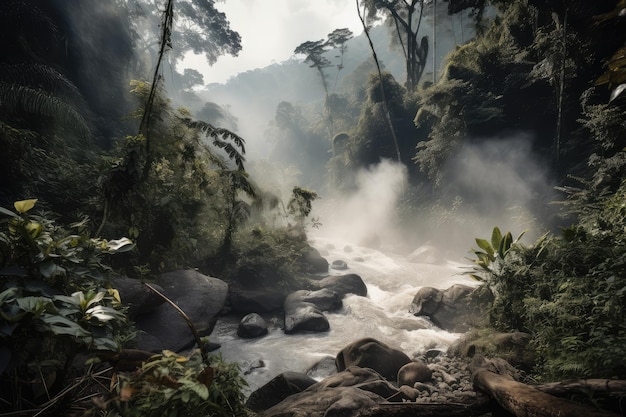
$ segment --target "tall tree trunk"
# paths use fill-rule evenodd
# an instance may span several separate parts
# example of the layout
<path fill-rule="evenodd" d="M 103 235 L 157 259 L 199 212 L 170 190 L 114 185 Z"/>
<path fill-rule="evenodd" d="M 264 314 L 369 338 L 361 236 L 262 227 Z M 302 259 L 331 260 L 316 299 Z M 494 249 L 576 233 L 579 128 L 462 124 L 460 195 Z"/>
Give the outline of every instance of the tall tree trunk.
<path fill-rule="evenodd" d="M 321 78 L 325 94 L 324 111 L 326 115 L 328 122 L 328 127 L 331 139 L 334 136 L 334 123 L 330 106 L 330 98 L 329 94 L 328 87 L 325 76 L 323 72 L 323 68 L 319 66 L 317 68 Z"/>
<path fill-rule="evenodd" d="M 567 55 L 566 57 L 567 49 L 567 28 L 568 12 L 566 7 L 564 18 L 562 31 L 561 60 L 560 64 L 559 87 L 557 101 L 558 110 L 557 118 L 555 144 L 554 155 L 555 168 L 558 167 L 560 163 L 561 143 L 562 137 L 563 102 L 564 98 L 564 91 L 566 68 L 565 70 Z"/>
<path fill-rule="evenodd" d="M 401 155 L 396 134 L 387 104 L 386 96 L 384 86 L 384 82 L 378 58 L 365 21 L 360 9 L 359 0 L 356 0 L 357 12 L 370 46 L 377 70 L 379 78 L 382 100 L 383 108 L 392 137 L 396 153 L 397 162 L 401 163 Z"/>

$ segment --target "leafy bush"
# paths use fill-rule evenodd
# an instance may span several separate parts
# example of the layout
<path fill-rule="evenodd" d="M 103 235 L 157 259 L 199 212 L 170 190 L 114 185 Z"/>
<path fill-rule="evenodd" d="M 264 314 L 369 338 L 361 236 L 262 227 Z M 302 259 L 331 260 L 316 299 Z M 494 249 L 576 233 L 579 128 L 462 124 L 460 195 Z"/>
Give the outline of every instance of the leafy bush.
<path fill-rule="evenodd" d="M 23 200 L 15 203 L 15 212 L 0 207 L 0 213 L 5 216 L 0 221 L 6 228 L 0 232 L 0 275 L 3 279 L 0 285 L 0 339 L 2 343 L 0 350 L 0 383 L 4 404 L 37 404 L 54 396 L 66 385 L 72 363 L 78 354 L 119 350 L 122 344 L 133 336 L 131 327 L 121 306 L 119 295 L 116 290 L 107 287 L 106 275 L 109 271 L 104 262 L 105 256 L 132 249 L 134 245 L 127 239 L 112 241 L 90 238 L 86 230 L 86 220 L 72 225 L 70 233 L 45 216 L 30 215 L 29 211 L 34 207 L 36 200 Z"/>
<path fill-rule="evenodd" d="M 240 375 L 238 365 L 223 362 L 220 356 L 209 356 L 209 363 L 205 363 L 198 351 L 193 352 L 189 357 L 178 355 L 170 351 L 164 351 L 162 355 L 157 355 L 145 362 L 136 373 L 119 373 L 115 387 L 116 398 L 111 404 L 113 409 L 126 417 L 142 416 L 140 417 L 161 416 L 174 417 L 190 415 L 220 417 L 245 416 L 242 390 L 246 383 Z"/>
<path fill-rule="evenodd" d="M 490 265 L 489 250 L 475 251 L 478 258 L 475 262 L 487 275 L 486 282 L 495 286 L 495 300 L 490 309 L 491 324 L 499 330 L 522 330 L 530 333 L 540 362 L 536 370 L 543 378 L 550 379 L 577 377 L 626 377 L 623 358 L 626 353 L 626 240 L 626 181 L 622 181 L 615 193 L 597 195 L 588 188 L 582 189 L 568 189 L 570 198 L 566 202 L 579 219 L 572 226 L 562 229 L 561 236 L 546 234 L 530 247 L 518 246 L 505 257 L 496 257 L 497 269 L 484 267 Z M 482 249 L 485 241 L 476 241 Z"/>

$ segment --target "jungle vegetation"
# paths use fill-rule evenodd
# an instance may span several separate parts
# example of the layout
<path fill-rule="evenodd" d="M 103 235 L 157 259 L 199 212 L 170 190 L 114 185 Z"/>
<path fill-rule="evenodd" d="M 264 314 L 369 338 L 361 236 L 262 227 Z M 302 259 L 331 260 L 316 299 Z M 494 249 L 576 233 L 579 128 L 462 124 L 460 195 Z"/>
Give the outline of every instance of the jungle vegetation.
<path fill-rule="evenodd" d="M 204 54 L 211 63 L 221 54 L 238 54 L 241 40 L 212 0 L 165 1 L 158 7 L 142 0 L 123 0 L 71 7 L 63 0 L 4 0 L 0 8 L 0 31 L 6 42 L 0 61 L 0 331 L 1 410 L 52 415 L 73 406 L 84 412 L 93 385 L 111 383 L 100 354 L 132 344 L 133 332 L 108 277 L 115 273 L 149 281 L 163 271 L 189 267 L 228 279 L 239 267 L 264 265 L 273 268 L 286 286 L 300 272 L 297 260 L 306 248 L 306 231 L 316 191 L 297 186 L 284 202 L 246 172 L 246 140 L 235 132 L 238 118 L 218 103 L 204 103 L 200 112 L 174 106 L 158 64 L 166 57 L 176 62 L 186 50 Z M 626 285 L 624 233 L 626 118 L 626 36 L 623 0 L 584 1 L 531 0 L 447 1 L 450 14 L 470 9 L 479 29 L 475 38 L 452 51 L 436 84 L 422 79 L 428 43 L 417 39 L 407 2 L 367 1 L 371 17 L 386 18 L 406 42 L 408 78 L 400 81 L 387 72 L 379 76 L 367 60 L 345 79 L 346 90 L 329 88 L 326 60 L 317 65 L 325 92 L 322 107 L 280 102 L 269 131 L 276 136 L 276 153 L 305 165 L 306 153 L 320 155 L 307 169 L 320 171 L 316 187 L 341 194 L 354 189 L 356 171 L 397 156 L 408 169 L 410 182 L 397 222 L 419 215 L 425 207 L 445 208 L 454 217 L 457 206 L 474 204 L 472 189 L 446 189 L 447 164 L 468 146 L 524 131 L 533 154 L 563 192 L 559 225 L 528 246 L 499 233 L 476 241 L 476 275 L 496 297 L 488 309 L 491 327 L 529 332 L 540 359 L 534 372 L 539 378 L 588 377 L 626 378 L 622 361 L 626 344 Z M 241 412 L 241 383 L 236 367 L 217 358 L 184 358 L 167 352 L 143 371 L 147 379 L 169 372 L 185 388 L 167 398 L 173 411 L 202 403 L 208 416 Z M 162 405 L 144 381 L 120 378 L 117 398 L 131 399 L 147 414 Z M 204 81 L 198 73 L 171 73 L 172 85 L 188 88 Z M 332 32 L 326 45 L 350 55 L 348 33 Z M 125 400 L 96 405 L 113 413 L 128 412 Z M 85 374 L 75 375 L 71 364 L 84 354 L 89 358 Z M 390 136 L 389 118 L 397 136 L 397 148 Z M 315 44 L 300 48 L 311 57 Z M 411 2 L 421 12 L 426 2 Z"/>

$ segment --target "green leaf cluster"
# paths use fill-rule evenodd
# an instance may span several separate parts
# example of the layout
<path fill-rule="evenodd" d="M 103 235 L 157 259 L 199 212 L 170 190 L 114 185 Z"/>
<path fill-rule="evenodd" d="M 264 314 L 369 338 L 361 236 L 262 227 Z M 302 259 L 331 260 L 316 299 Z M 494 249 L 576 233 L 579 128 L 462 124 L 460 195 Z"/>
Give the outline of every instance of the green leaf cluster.
<path fill-rule="evenodd" d="M 86 229 L 87 220 L 73 224 L 68 231 L 44 215 L 30 214 L 37 200 L 21 200 L 14 204 L 15 211 L 0 207 L 0 272 L 0 342 L 0 385 L 2 389 L 2 404 L 18 404 L 25 400 L 34 405 L 49 400 L 67 384 L 72 363 L 79 354 L 93 355 L 100 351 L 117 351 L 134 336 L 117 291 L 108 286 L 107 277 L 110 270 L 104 259 L 110 255 L 131 250 L 135 245 L 127 238 L 111 241 L 91 238 Z"/>
<path fill-rule="evenodd" d="M 195 351 L 189 356 L 182 356 L 165 350 L 162 355 L 157 355 L 145 362 L 136 373 L 119 373 L 114 390 L 117 394 L 115 400 L 111 402 L 111 408 L 124 417 L 147 417 L 152 416 L 181 417 L 190 415 L 220 417 L 245 416 L 244 397 L 242 393 L 246 383 L 240 374 L 238 365 L 224 362 L 219 355 L 209 356 L 208 363 L 204 363 L 199 352 Z"/>

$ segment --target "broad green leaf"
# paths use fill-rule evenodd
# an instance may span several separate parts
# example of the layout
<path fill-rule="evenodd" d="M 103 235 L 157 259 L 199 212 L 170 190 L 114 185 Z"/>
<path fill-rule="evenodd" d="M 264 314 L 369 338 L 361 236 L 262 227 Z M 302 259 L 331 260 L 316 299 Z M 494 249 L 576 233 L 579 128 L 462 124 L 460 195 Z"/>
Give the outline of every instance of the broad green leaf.
<path fill-rule="evenodd" d="M 3 207 L 0 207 L 0 213 L 13 217 L 19 217 L 18 215 L 11 211 Z"/>
<path fill-rule="evenodd" d="M 81 292 L 76 292 L 71 295 L 72 296 L 57 295 L 53 297 L 54 299 L 55 300 L 63 302 L 73 306 L 80 307 L 83 302 L 84 302 L 85 298 L 83 293 Z"/>
<path fill-rule="evenodd" d="M 496 260 L 495 256 L 494 255 L 494 250 L 493 246 L 490 245 L 488 241 L 484 239 L 476 238 L 476 243 L 480 248 L 484 250 L 487 255 L 492 262 Z"/>
<path fill-rule="evenodd" d="M 45 315 L 42 319 L 45 323 L 49 325 L 50 330 L 54 333 L 58 335 L 69 335 L 77 337 L 86 337 L 90 336 L 90 333 L 84 329 L 78 324 L 64 317 L 57 315 Z"/>
<path fill-rule="evenodd" d="M 38 315 L 42 313 L 47 307 L 51 303 L 50 299 L 43 297 L 37 297 L 32 296 L 28 297 L 24 297 L 16 299 L 18 307 L 22 310 Z"/>
<path fill-rule="evenodd" d="M 203 384 L 197 382 L 193 380 L 182 379 L 178 381 L 184 385 L 184 387 L 192 391 L 203 400 L 207 400 L 209 397 L 209 391 L 207 387 Z"/>
<path fill-rule="evenodd" d="M 50 260 L 47 260 L 39 264 L 39 270 L 42 275 L 46 278 L 51 278 L 60 275 L 65 275 L 66 270 Z"/>
<path fill-rule="evenodd" d="M 505 236 L 503 238 L 500 243 L 499 252 L 500 257 L 504 260 L 504 258 L 508 252 L 511 246 L 513 241 L 512 236 L 510 232 L 507 232 Z"/>
<path fill-rule="evenodd" d="M 478 246 L 482 249 L 488 254 L 490 258 L 493 258 L 494 253 L 494 249 L 493 247 L 487 240 L 479 238 L 475 238 L 475 240 Z M 495 259 L 491 259 L 492 261 Z"/>
<path fill-rule="evenodd" d="M 117 319 L 120 320 L 124 318 L 124 315 L 118 311 L 110 307 L 102 306 L 96 306 L 91 308 L 86 311 L 88 321 L 92 317 L 97 319 L 101 322 L 106 322 Z"/>
<path fill-rule="evenodd" d="M 18 213 L 23 214 L 27 212 L 32 209 L 35 205 L 37 201 L 37 199 L 29 199 L 27 200 L 16 201 L 14 204 L 15 209 Z"/>
<path fill-rule="evenodd" d="M 491 263 L 491 260 L 488 254 L 483 252 L 480 252 L 476 251 L 475 253 L 478 258 L 478 262 L 477 263 L 487 266 Z"/>
<path fill-rule="evenodd" d="M 500 244 L 502 240 L 502 234 L 499 228 L 497 226 L 493 228 L 491 239 L 492 247 L 495 249 L 500 247 Z"/>
<path fill-rule="evenodd" d="M 88 297 L 86 305 L 86 307 L 90 307 L 93 304 L 100 302 L 104 297 L 106 293 L 104 292 L 99 292 L 95 294 L 94 294 L 90 297 Z"/>
<path fill-rule="evenodd" d="M 122 238 L 115 240 L 109 240 L 107 243 L 107 247 L 110 252 L 114 252 L 121 253 L 129 251 L 134 249 L 135 245 L 130 239 L 126 238 Z"/>
<path fill-rule="evenodd" d="M 107 290 L 109 294 L 110 295 L 118 302 L 121 303 L 121 298 L 118 290 L 114 288 L 110 288 Z"/>
<path fill-rule="evenodd" d="M 12 287 L 0 293 L 0 305 L 7 303 L 13 302 L 15 300 L 19 293 L 19 289 L 15 287 Z"/>

